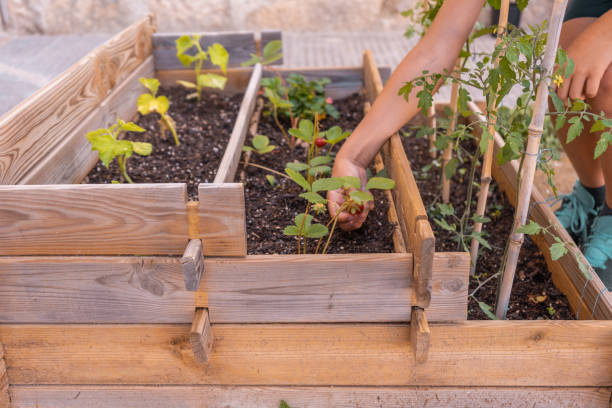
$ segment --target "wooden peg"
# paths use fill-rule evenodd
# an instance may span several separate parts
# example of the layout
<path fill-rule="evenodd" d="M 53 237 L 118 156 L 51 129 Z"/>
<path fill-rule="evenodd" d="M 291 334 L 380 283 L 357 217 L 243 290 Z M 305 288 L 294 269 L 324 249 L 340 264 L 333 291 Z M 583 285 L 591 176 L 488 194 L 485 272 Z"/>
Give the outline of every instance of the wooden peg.
<path fill-rule="evenodd" d="M 189 336 L 195 360 L 199 364 L 204 364 L 208 363 L 212 349 L 214 339 L 210 323 L 208 309 L 206 308 L 196 308 L 194 318 Z"/>
<path fill-rule="evenodd" d="M 416 362 L 419 364 L 426 362 L 428 357 L 430 337 L 430 332 L 424 309 L 417 307 L 413 307 L 411 317 L 410 330 L 411 346 L 414 352 Z"/>
<path fill-rule="evenodd" d="M 188 244 L 181 259 L 182 268 L 184 277 L 185 287 L 187 291 L 197 291 L 204 273 L 204 263 L 202 243 L 201 239 L 191 239 Z"/>

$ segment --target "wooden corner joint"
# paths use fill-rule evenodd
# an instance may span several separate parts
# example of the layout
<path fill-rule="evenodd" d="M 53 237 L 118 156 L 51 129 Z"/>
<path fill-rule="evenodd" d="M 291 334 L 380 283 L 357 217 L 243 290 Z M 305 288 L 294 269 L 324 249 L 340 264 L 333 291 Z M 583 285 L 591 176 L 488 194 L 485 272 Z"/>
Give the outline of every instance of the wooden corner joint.
<path fill-rule="evenodd" d="M 210 323 L 208 308 L 196 308 L 192 325 L 189 335 L 190 342 L 196 363 L 203 365 L 209 362 L 212 350 L 214 339 Z"/>
<path fill-rule="evenodd" d="M 424 309 L 417 307 L 413 307 L 411 315 L 410 332 L 410 337 L 411 345 L 417 364 L 421 364 L 426 362 L 428 357 L 430 338 L 430 332 Z"/>
<path fill-rule="evenodd" d="M 182 268 L 186 290 L 191 291 L 197 291 L 200 285 L 201 280 L 204 274 L 204 262 L 202 241 L 199 239 L 191 239 L 188 243 L 181 259 Z"/>

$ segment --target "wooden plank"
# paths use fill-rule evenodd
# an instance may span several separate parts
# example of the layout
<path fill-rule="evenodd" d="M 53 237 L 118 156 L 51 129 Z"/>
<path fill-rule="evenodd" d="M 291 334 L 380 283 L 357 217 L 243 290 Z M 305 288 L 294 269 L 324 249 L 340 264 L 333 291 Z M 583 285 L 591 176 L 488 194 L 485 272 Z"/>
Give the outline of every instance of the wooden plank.
<path fill-rule="evenodd" d="M 0 143 L 0 184 L 17 184 L 48 155 L 68 135 L 84 121 L 106 96 L 115 84 L 123 79 L 147 58 L 147 36 L 153 30 L 150 17 L 145 17 L 90 53 L 52 81 L 0 118 L 0 133 L 3 137 Z"/>
<path fill-rule="evenodd" d="M 282 31 L 278 30 L 261 30 L 261 51 L 269 42 L 278 40 L 282 42 Z M 272 63 L 272 65 L 283 65 L 283 58 L 280 59 Z M 282 53 L 282 48 L 281 51 Z"/>
<path fill-rule="evenodd" d="M 179 257 L 100 257 L 57 257 L 0 257 L 0 323 L 188 323 L 192 321 L 195 302 L 193 293 L 185 290 Z"/>
<path fill-rule="evenodd" d="M 246 229 L 244 195 L 243 185 L 239 183 L 225 183 L 221 184 L 211 183 L 201 183 L 198 188 L 199 200 L 199 228 L 205 256 L 246 256 Z"/>
<path fill-rule="evenodd" d="M 67 184 L 80 182 L 89 172 L 98 159 L 97 153 L 91 150 L 91 145 L 84 136 L 87 132 L 104 127 L 107 127 L 116 122 L 117 117 L 127 121 L 133 120 L 137 113 L 137 99 L 143 92 L 144 88 L 138 79 L 142 77 L 154 77 L 153 57 L 150 56 L 139 66 L 104 99 L 99 106 L 90 113 L 75 129 L 71 131 L 57 147 L 21 180 L 19 184 Z"/>
<path fill-rule="evenodd" d="M 256 52 L 254 32 L 199 32 L 186 34 L 197 34 L 201 35 L 200 44 L 205 51 L 208 47 L 214 43 L 219 43 L 225 47 L 229 54 L 228 67 L 238 67 L 241 63 L 250 59 L 250 54 Z M 159 33 L 153 35 L 152 39 L 153 43 L 153 53 L 155 60 L 155 65 L 157 70 L 175 70 L 188 69 L 181 64 L 176 55 L 176 49 L 175 40 L 187 33 Z M 212 68 L 210 61 L 204 61 L 204 68 Z"/>
<path fill-rule="evenodd" d="M 187 242 L 187 225 L 185 201 L 186 185 L 182 183 L 164 184 L 126 184 L 87 185 L 48 185 L 0 186 L 0 252 L 4 255 L 145 255 L 182 254 Z"/>
<path fill-rule="evenodd" d="M 194 362 L 189 341 L 189 325 L 0 325 L 0 337 L 5 345 L 8 374 L 12 385 L 39 384 L 142 384 L 306 385 L 431 386 L 573 386 L 612 387 L 612 321 L 467 321 L 462 323 L 430 324 L 431 342 L 427 364 L 416 365 L 409 339 L 409 327 L 402 325 L 214 325 L 215 347 L 206 370 Z"/>
<path fill-rule="evenodd" d="M 196 291 L 199 287 L 202 277 L 204 274 L 204 262 L 202 244 L 201 240 L 197 239 L 191 239 L 189 242 L 181 259 L 182 268 L 185 285 L 185 289 L 189 291 Z"/>
<path fill-rule="evenodd" d="M 262 67 L 258 63 L 253 70 L 252 75 L 242 101 L 232 132 L 223 157 L 221 161 L 214 180 L 214 183 L 233 182 L 240 158 L 251 117 L 253 114 L 258 93 L 262 74 Z"/>
<path fill-rule="evenodd" d="M 555 239 L 548 235 L 532 237 L 545 257 L 554 282 L 567 297 L 574 312 L 577 313 L 580 304 L 580 319 L 612 319 L 612 296 L 598 276 L 593 274 L 592 279 L 588 280 L 580 269 L 577 261 L 573 255 L 567 255 L 556 261 L 551 260 L 549 248 Z M 554 213 L 535 185 L 532 190 L 531 202 L 533 206 L 531 213 L 531 218 L 543 226 L 553 225 L 553 233 L 564 241 L 572 242 L 568 233 L 560 225 Z M 514 161 L 499 167 L 495 161 L 492 171 L 495 180 L 505 193 L 512 205 L 516 205 L 518 163 Z M 504 143 L 500 135 L 496 133 L 494 139 L 496 152 L 503 147 Z M 477 120 L 481 112 L 475 104 L 470 103 L 470 109 L 476 114 L 469 120 Z M 597 300 L 597 309 L 593 310 Z"/>
<path fill-rule="evenodd" d="M 243 259 L 206 261 L 206 275 L 196 301 L 197 307 L 208 307 L 213 323 L 381 322 L 409 322 L 413 296 L 411 275 L 412 259 L 411 254 L 352 254 L 348 255 L 288 255 L 284 256 L 272 255 L 249 256 Z M 436 278 L 434 282 L 434 295 L 428 313 L 430 321 L 464 320 L 467 315 L 467 287 L 469 268 L 469 257 L 462 253 L 449 253 L 436 256 Z"/>
<path fill-rule="evenodd" d="M 416 363 L 418 364 L 422 364 L 426 362 L 428 357 L 430 340 L 430 332 L 429 327 L 424 310 L 418 307 L 413 307 L 412 312 L 412 317 L 410 327 L 410 339 Z"/>
<path fill-rule="evenodd" d="M 208 310 L 204 308 L 197 308 L 194 317 L 189 336 L 190 342 L 196 363 L 201 364 L 206 364 L 210 359 L 214 341 L 214 339 L 211 327 Z"/>
<path fill-rule="evenodd" d="M 4 348 L 1 342 L 0 345 L 0 407 L 9 407 L 10 405 L 9 386 L 7 370 L 4 355 Z"/>
<path fill-rule="evenodd" d="M 204 88 L 202 93 L 213 92 L 219 92 L 232 95 L 238 93 L 244 92 L 251 80 L 253 68 L 228 68 L 226 75 L 227 79 L 225 88 L 221 91 L 217 89 L 209 88 Z M 156 70 L 156 77 L 160 82 L 162 86 L 175 86 L 177 80 L 181 80 L 195 82 L 195 74 L 193 70 Z M 221 70 L 217 69 L 208 69 L 203 72 L 210 73 L 223 74 Z"/>
<path fill-rule="evenodd" d="M 372 105 L 376 99 L 383 89 L 383 84 L 381 76 L 377 72 L 377 67 L 374 61 L 373 55 L 371 50 L 366 50 L 363 55 L 363 70 L 364 84 L 368 100 Z"/>
<path fill-rule="evenodd" d="M 185 290 L 180 257 L 49 257 L 0 257 L 0 323 L 192 323 L 194 307 L 210 307 L 212 323 L 249 323 L 290 321 L 295 322 L 386 321 L 406 321 L 410 319 L 409 273 L 394 266 L 404 263 L 411 267 L 410 255 L 392 254 L 374 255 L 358 254 L 354 255 L 304 256 L 248 256 L 244 258 L 205 258 L 206 277 L 195 300 L 193 293 Z M 467 291 L 469 256 L 464 253 L 438 253 L 435 258 L 432 303 L 427 312 L 430 321 L 467 319 Z M 309 274 L 304 274 L 304 267 L 309 268 Z M 372 268 L 380 271 L 373 275 Z"/>
<path fill-rule="evenodd" d="M 190 408 L 213 407 L 239 408 L 248 407 L 277 407 L 282 398 L 292 407 L 329 408 L 377 407 L 394 408 L 417 407 L 438 408 L 493 407 L 516 408 L 550 407 L 561 408 L 577 407 L 608 408 L 611 389 L 594 387 L 486 387 L 473 388 L 451 387 L 352 387 L 212 386 L 18 386 L 10 387 L 14 408 L 60 407 L 67 408 L 115 408 L 119 407 L 142 408 Z"/>

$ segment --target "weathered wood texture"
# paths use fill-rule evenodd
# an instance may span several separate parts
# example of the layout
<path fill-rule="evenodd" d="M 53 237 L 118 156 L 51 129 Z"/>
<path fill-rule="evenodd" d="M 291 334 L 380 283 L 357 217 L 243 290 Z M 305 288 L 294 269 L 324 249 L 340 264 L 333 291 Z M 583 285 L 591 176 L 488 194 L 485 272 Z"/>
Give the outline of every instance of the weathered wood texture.
<path fill-rule="evenodd" d="M 66 185 L 0 186 L 0 252 L 4 255 L 182 255 L 188 240 L 188 227 L 185 197 L 186 185 L 182 183 L 160 184 L 112 185 Z M 241 256 L 246 254 L 245 217 L 242 184 L 200 184 L 199 189 L 198 236 L 192 237 L 202 239 L 204 247 L 204 256 Z"/>
<path fill-rule="evenodd" d="M 102 101 L 100 105 L 72 130 L 68 134 L 60 144 L 44 158 L 40 162 L 37 167 L 33 169 L 21 180 L 19 184 L 64 184 L 77 183 L 85 177 L 98 159 L 97 153 L 92 151 L 91 146 L 85 136 L 87 132 L 104 127 L 107 127 L 116 122 L 117 118 L 121 118 L 126 121 L 131 120 L 137 115 L 137 97 L 146 90 L 138 80 L 142 77 L 154 77 L 153 57 L 149 56 Z"/>
<path fill-rule="evenodd" d="M 239 110 L 230 139 L 228 143 L 223 157 L 218 168 L 214 181 L 215 183 L 234 182 L 235 175 L 242 150 L 248 130 L 251 117 L 253 114 L 262 75 L 262 66 L 257 64 L 254 69 Z"/>
<path fill-rule="evenodd" d="M 516 408 L 568 408 L 573 407 L 608 408 L 611 388 L 590 387 L 497 387 L 464 388 L 460 387 L 386 387 L 382 388 L 364 387 L 327 387 L 185 386 L 13 386 L 10 391 L 15 408 L 38 408 L 51 407 L 74 408 L 198 408 L 207 407 L 214 408 L 277 407 L 282 398 L 292 407 L 330 408 L 380 407 L 389 408 L 423 407 L 434 408 L 488 408 L 493 407 Z"/>
<path fill-rule="evenodd" d="M 206 261 L 206 275 L 195 304 L 200 307 L 208 307 L 212 322 L 234 323 L 311 322 L 404 322 L 410 320 L 412 293 L 412 279 L 410 273 L 412 266 L 412 256 L 408 254 L 353 254 L 320 256 L 314 255 L 286 256 L 263 255 L 229 260 Z M 434 289 L 428 316 L 431 321 L 464 320 L 467 315 L 467 289 L 469 258 L 462 253 L 449 253 L 436 256 L 434 266 L 437 272 L 433 285 Z"/>
<path fill-rule="evenodd" d="M 426 211 L 408 161 L 398 134 L 394 134 L 381 150 L 382 158 L 391 178 L 396 181 L 396 188 L 392 191 L 400 225 L 402 230 L 407 249 L 414 254 L 413 276 L 415 283 L 415 306 L 427 308 L 431 300 L 431 284 L 435 242 L 433 231 L 429 223 Z M 379 74 L 371 52 L 367 50 L 364 54 L 363 66 L 364 84 L 369 101 L 373 103 L 383 89 L 383 81 Z"/>
<path fill-rule="evenodd" d="M 189 242 L 181 259 L 182 270 L 185 283 L 185 289 L 189 291 L 196 291 L 199 287 L 200 283 L 205 271 L 204 268 L 204 262 L 202 245 L 202 241 L 198 239 L 191 239 Z"/>
<path fill-rule="evenodd" d="M 7 370 L 4 355 L 4 348 L 1 342 L 0 345 L 0 407 L 9 407 L 10 405 L 9 387 Z"/>
<path fill-rule="evenodd" d="M 35 168 L 75 129 L 79 126 L 104 99 L 111 90 L 145 60 L 151 52 L 150 39 L 154 27 L 151 16 L 147 16 L 120 33 L 85 57 L 30 97 L 0 118 L 0 133 L 3 137 L 0 141 L 0 184 L 18 184 Z"/>
<path fill-rule="evenodd" d="M 189 325 L 0 325 L 0 336 L 5 346 L 8 374 L 11 385 L 62 384 L 142 384 L 310 385 L 427 386 L 571 386 L 612 387 L 612 321 L 467 321 L 462 323 L 430 324 L 431 342 L 427 364 L 415 365 L 409 338 L 409 328 L 405 325 L 214 325 L 215 346 L 206 370 L 194 362 L 189 341 Z"/>
<path fill-rule="evenodd" d="M 186 184 L 174 184 L 100 185 L 70 185 L 0 186 L 0 252 L 4 255 L 62 255 L 66 254 L 85 255 L 135 255 L 182 254 L 187 242 L 187 230 L 185 200 Z"/>
<path fill-rule="evenodd" d="M 210 359 L 214 341 L 213 333 L 210 322 L 208 310 L 204 308 L 198 308 L 195 312 L 194 317 L 189 335 L 190 342 L 196 363 L 201 364 L 206 364 Z"/>
<path fill-rule="evenodd" d="M 353 255 L 303 256 L 248 256 L 244 258 L 205 258 L 205 279 L 196 297 L 184 288 L 182 268 L 179 257 L 0 257 L 0 323 L 191 323 L 195 306 L 209 308 L 212 323 L 313 322 L 371 321 L 375 322 L 406 321 L 410 320 L 410 282 L 411 254 L 358 254 Z M 438 253 L 434 263 L 437 272 L 433 282 L 432 302 L 427 311 L 429 321 L 464 320 L 467 315 L 467 290 L 469 258 L 463 253 Z"/>
<path fill-rule="evenodd" d="M 214 43 L 219 43 L 225 47 L 229 54 L 228 67 L 240 67 L 241 63 L 251 59 L 251 54 L 256 54 L 255 34 L 252 32 L 207 32 L 203 33 L 194 33 L 201 35 L 200 44 L 205 52 L 208 47 Z M 184 33 L 159 33 L 153 35 L 153 54 L 155 58 L 155 65 L 157 70 L 183 70 L 190 69 L 181 64 L 176 55 L 176 49 L 175 40 L 179 38 Z M 261 33 L 261 45 L 265 46 L 269 41 L 282 39 L 280 31 L 268 31 Z M 204 63 L 204 68 L 213 68 L 209 60 Z M 283 61 L 278 61 L 273 64 L 281 64 Z"/>
<path fill-rule="evenodd" d="M 592 272 L 592 279 L 588 280 L 580 269 L 577 261 L 573 255 L 569 254 L 564 256 L 557 261 L 551 259 L 549 247 L 554 243 L 554 238 L 549 235 L 539 235 L 529 238 L 534 240 L 544 255 L 555 284 L 567 297 L 575 313 L 580 312 L 580 319 L 612 319 L 612 296 L 596 274 Z M 531 201 L 532 210 L 529 217 L 544 227 L 552 225 L 552 233 L 566 242 L 573 242 L 566 230 L 561 227 L 553 211 L 535 185 L 532 190 Z M 500 166 L 495 161 L 491 173 L 512 204 L 516 206 L 517 177 L 519 164 L 516 161 Z M 470 109 L 476 114 L 468 120 L 483 120 L 478 107 L 470 102 Z M 494 138 L 496 154 L 503 147 L 504 142 L 500 135 L 496 133 Z M 598 302 L 594 311 L 595 303 Z"/>
<path fill-rule="evenodd" d="M 246 228 L 244 194 L 243 185 L 239 183 L 226 183 L 222 184 L 208 183 L 201 183 L 198 188 L 199 200 L 199 235 L 203 245 L 204 255 L 209 256 L 246 256 Z"/>
<path fill-rule="evenodd" d="M 412 317 L 410 325 L 410 338 L 415 360 L 417 364 L 422 364 L 426 362 L 428 357 L 430 341 L 430 331 L 425 312 L 422 308 L 417 307 L 413 307 L 412 312 Z"/>

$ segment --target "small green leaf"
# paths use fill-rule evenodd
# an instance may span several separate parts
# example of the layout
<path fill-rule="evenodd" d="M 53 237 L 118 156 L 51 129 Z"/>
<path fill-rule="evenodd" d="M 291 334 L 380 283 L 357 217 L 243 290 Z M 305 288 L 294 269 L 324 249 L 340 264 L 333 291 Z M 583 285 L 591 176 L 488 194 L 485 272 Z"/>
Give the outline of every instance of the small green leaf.
<path fill-rule="evenodd" d="M 242 151 L 244 152 L 253 151 L 254 149 L 252 147 L 245 145 L 242 146 Z"/>
<path fill-rule="evenodd" d="M 340 178 L 343 182 L 343 186 L 350 188 L 361 189 L 362 185 L 360 178 L 352 176 L 345 176 Z"/>
<path fill-rule="evenodd" d="M 306 229 L 311 225 L 313 218 L 313 216 L 302 213 L 299 213 L 294 219 L 295 224 L 298 228 L 302 228 Z"/>
<path fill-rule="evenodd" d="M 490 222 L 491 220 L 490 218 L 485 216 L 481 216 L 477 214 L 475 214 L 472 216 L 472 220 L 477 223 L 481 223 L 482 224 Z"/>
<path fill-rule="evenodd" d="M 447 216 L 454 215 L 455 213 L 455 211 L 453 205 L 451 204 L 438 203 L 437 205 L 439 210 L 442 215 Z"/>
<path fill-rule="evenodd" d="M 150 91 L 153 96 L 155 96 L 158 90 L 160 83 L 156 78 L 139 78 L 139 80 L 143 86 L 145 86 Z"/>
<path fill-rule="evenodd" d="M 262 53 L 264 61 L 263 60 L 263 65 L 268 65 L 277 60 L 283 57 L 281 52 L 282 46 L 282 40 L 274 40 L 269 42 L 265 45 Z"/>
<path fill-rule="evenodd" d="M 227 81 L 227 79 L 225 76 L 209 73 L 203 74 L 198 75 L 197 80 L 199 85 L 205 87 L 220 89 L 224 89 Z"/>
<path fill-rule="evenodd" d="M 554 261 L 558 260 L 568 252 L 568 250 L 563 242 L 554 242 L 550 247 L 551 259 Z"/>
<path fill-rule="evenodd" d="M 252 140 L 252 144 L 255 149 L 259 150 L 265 147 L 269 144 L 269 139 L 266 135 L 257 134 Z"/>
<path fill-rule="evenodd" d="M 446 220 L 445 220 L 441 218 L 434 218 L 434 222 L 435 222 L 441 227 L 445 230 L 453 232 L 456 231 L 456 226 L 455 224 L 449 225 Z"/>
<path fill-rule="evenodd" d="M 286 167 L 291 169 L 297 172 L 300 172 L 305 170 L 309 168 L 310 167 L 306 164 L 301 162 L 290 162 L 286 164 Z"/>
<path fill-rule="evenodd" d="M 309 227 L 305 229 L 305 232 L 304 236 L 308 238 L 320 238 L 327 235 L 328 233 L 328 229 L 326 226 L 317 223 L 317 224 L 310 225 Z"/>
<path fill-rule="evenodd" d="M 284 235 L 295 236 L 299 235 L 299 231 L 298 227 L 294 225 L 291 225 L 284 228 L 283 233 Z"/>
<path fill-rule="evenodd" d="M 300 193 L 299 197 L 306 199 L 308 201 L 313 204 L 318 203 L 326 204 L 327 200 L 317 193 L 311 192 Z"/>
<path fill-rule="evenodd" d="M 313 176 L 317 176 L 321 174 L 327 174 L 331 173 L 332 168 L 326 165 L 321 165 L 323 166 L 319 166 L 311 167 L 308 171 L 308 173 Z"/>
<path fill-rule="evenodd" d="M 137 154 L 143 156 L 147 156 L 151 154 L 153 148 L 152 144 L 144 142 L 132 142 L 133 147 L 133 151 Z"/>
<path fill-rule="evenodd" d="M 529 223 L 522 226 L 517 229 L 517 232 L 529 235 L 536 235 L 540 233 L 542 229 L 540 225 L 536 222 L 530 219 Z"/>
<path fill-rule="evenodd" d="M 144 131 L 146 130 L 132 122 L 125 122 L 120 119 L 118 119 L 119 124 L 120 122 L 120 127 L 122 131 L 142 132 L 146 132 Z"/>
<path fill-rule="evenodd" d="M 291 179 L 299 185 L 305 190 L 307 191 L 311 191 L 311 187 L 310 185 L 302 175 L 298 172 L 290 168 L 285 168 L 285 172 L 289 175 Z"/>
<path fill-rule="evenodd" d="M 608 132 L 605 132 L 601 134 L 600 138 L 597 143 L 596 146 L 594 154 L 594 158 L 596 159 L 600 156 L 607 150 L 608 146 L 612 140 L 612 133 Z"/>
<path fill-rule="evenodd" d="M 195 58 L 194 57 L 187 54 L 180 54 L 182 55 L 178 55 L 178 58 L 181 63 L 186 67 L 189 67 L 195 60 Z"/>
<path fill-rule="evenodd" d="M 445 177 L 448 180 L 452 179 L 456 172 L 456 170 L 459 164 L 459 161 L 457 157 L 453 157 L 449 160 L 444 169 Z"/>
<path fill-rule="evenodd" d="M 251 59 L 243 62 L 241 64 L 242 67 L 248 67 L 262 62 L 261 58 L 258 55 L 251 53 Z"/>
<path fill-rule="evenodd" d="M 274 145 L 269 145 L 257 150 L 257 153 L 262 155 L 270 152 L 276 149 L 276 146 Z"/>
<path fill-rule="evenodd" d="M 197 87 L 198 86 L 194 83 L 188 81 L 180 80 L 175 81 L 180 85 L 186 88 L 192 89 L 196 89 Z"/>
<path fill-rule="evenodd" d="M 365 189 L 368 190 L 374 189 L 387 190 L 393 189 L 395 186 L 395 181 L 389 178 L 379 177 L 372 177 L 367 183 Z"/>
<path fill-rule="evenodd" d="M 352 199 L 358 203 L 361 203 L 369 201 L 373 201 L 373 197 L 372 194 L 366 191 L 354 190 L 356 191 L 351 191 L 349 195 Z"/>
<path fill-rule="evenodd" d="M 193 46 L 193 44 L 192 40 L 189 35 L 184 35 L 175 40 L 175 44 L 177 49 L 177 55 L 182 54 L 187 50 Z"/>
<path fill-rule="evenodd" d="M 279 408 L 291 408 L 287 402 L 283 400 L 282 401 L 281 399 Z"/>
<path fill-rule="evenodd" d="M 266 175 L 266 179 L 270 185 L 274 187 L 278 182 L 274 175 Z"/>
<path fill-rule="evenodd" d="M 227 72 L 227 65 L 229 58 L 229 54 L 225 48 L 219 43 L 215 43 L 208 47 L 208 53 L 210 57 L 212 64 L 219 66 L 224 74 L 228 73 Z"/>
<path fill-rule="evenodd" d="M 590 129 L 590 133 L 593 133 L 605 130 L 606 128 L 602 121 L 599 119 L 594 122 Z"/>
<path fill-rule="evenodd" d="M 584 127 L 584 126 L 583 122 L 576 117 L 570 118 L 570 122 L 573 119 L 578 119 L 569 127 L 567 135 L 566 143 L 570 143 L 572 141 L 581 134 Z"/>
<path fill-rule="evenodd" d="M 150 113 L 155 111 L 156 102 L 154 96 L 150 94 L 144 94 L 140 95 L 137 100 L 137 109 L 142 115 L 146 115 Z"/>
<path fill-rule="evenodd" d="M 492 309 L 492 307 L 485 303 L 481 301 L 478 301 L 478 304 L 480 308 L 485 314 L 488 317 L 493 320 L 498 320 L 495 314 L 491 311 Z"/>
<path fill-rule="evenodd" d="M 312 167 L 330 163 L 332 160 L 333 159 L 329 156 L 323 155 L 325 156 L 318 156 L 311 159 L 310 164 Z"/>
<path fill-rule="evenodd" d="M 156 98 L 157 112 L 162 115 L 166 113 L 168 111 L 169 107 L 169 101 L 167 97 L 162 95 Z"/>
<path fill-rule="evenodd" d="M 312 192 L 326 191 L 335 190 L 341 188 L 343 183 L 341 179 L 335 178 L 323 178 L 313 182 L 312 187 Z"/>

